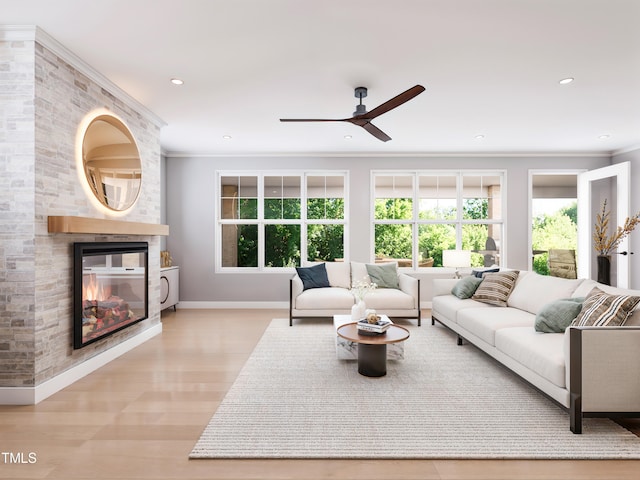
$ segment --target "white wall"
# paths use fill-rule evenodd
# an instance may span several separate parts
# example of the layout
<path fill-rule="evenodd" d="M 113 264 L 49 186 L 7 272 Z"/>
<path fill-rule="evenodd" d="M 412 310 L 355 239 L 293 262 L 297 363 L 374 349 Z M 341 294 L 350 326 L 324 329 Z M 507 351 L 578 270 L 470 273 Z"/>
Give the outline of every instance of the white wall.
<path fill-rule="evenodd" d="M 629 161 L 631 165 L 631 207 L 630 216 L 640 211 L 640 192 L 637 186 L 640 185 L 640 147 L 639 149 L 616 155 L 612 157 L 612 163 L 620 163 Z M 640 290 L 640 230 L 636 230 L 630 235 L 629 239 L 630 251 L 635 253 L 630 258 L 630 288 Z"/>
<path fill-rule="evenodd" d="M 180 302 L 288 302 L 290 274 L 263 273 L 259 274 L 215 274 L 214 258 L 216 185 L 215 170 L 259 170 L 280 169 L 287 170 L 323 169 L 350 170 L 350 221 L 349 244 L 350 260 L 369 261 L 370 241 L 369 209 L 370 199 L 370 171 L 386 169 L 503 169 L 507 171 L 506 187 L 507 193 L 505 241 L 507 245 L 506 265 L 513 268 L 526 269 L 528 258 L 528 169 L 591 169 L 609 165 L 609 156 L 559 156 L 475 156 L 358 157 L 167 157 L 167 220 L 171 230 L 167 243 L 175 264 L 180 266 Z M 434 277 L 422 274 L 422 302 L 430 301 L 430 280 Z"/>

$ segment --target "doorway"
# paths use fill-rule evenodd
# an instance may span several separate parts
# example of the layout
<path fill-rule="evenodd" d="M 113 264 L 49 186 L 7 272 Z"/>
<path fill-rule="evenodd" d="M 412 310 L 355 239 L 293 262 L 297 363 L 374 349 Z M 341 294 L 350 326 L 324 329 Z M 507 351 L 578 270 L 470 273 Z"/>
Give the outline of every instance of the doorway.
<path fill-rule="evenodd" d="M 583 170 L 560 171 L 556 170 L 529 170 L 529 240 L 530 246 L 529 269 L 543 275 L 550 275 L 571 278 L 577 278 L 578 236 L 578 176 Z"/>

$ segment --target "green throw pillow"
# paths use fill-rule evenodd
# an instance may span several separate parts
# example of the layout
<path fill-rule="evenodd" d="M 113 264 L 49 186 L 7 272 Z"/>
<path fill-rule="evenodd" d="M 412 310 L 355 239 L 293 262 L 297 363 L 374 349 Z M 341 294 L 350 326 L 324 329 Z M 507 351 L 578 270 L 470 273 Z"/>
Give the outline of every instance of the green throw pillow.
<path fill-rule="evenodd" d="M 467 299 L 472 297 L 478 287 L 482 282 L 483 279 L 475 276 L 468 276 L 463 278 L 456 283 L 451 291 L 453 295 L 461 299 Z"/>
<path fill-rule="evenodd" d="M 544 333 L 563 333 L 566 329 L 571 324 L 581 311 L 583 298 L 565 299 L 555 301 L 547 304 L 542 307 L 536 316 L 534 326 L 536 331 Z"/>
<path fill-rule="evenodd" d="M 376 283 L 379 288 L 386 288 L 399 289 L 397 268 L 397 264 L 393 263 L 386 264 L 380 264 L 376 265 L 370 264 L 366 264 L 367 272 L 373 283 Z"/>

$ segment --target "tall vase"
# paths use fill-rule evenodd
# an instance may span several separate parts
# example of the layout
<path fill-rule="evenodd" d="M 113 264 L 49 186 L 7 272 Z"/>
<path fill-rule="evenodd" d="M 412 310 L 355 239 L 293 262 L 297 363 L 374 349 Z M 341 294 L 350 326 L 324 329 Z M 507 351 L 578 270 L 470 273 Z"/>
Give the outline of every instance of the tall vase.
<path fill-rule="evenodd" d="M 355 304 L 351 307 L 351 313 L 352 321 L 357 322 L 365 317 L 366 307 L 364 300 L 357 300 Z"/>
<path fill-rule="evenodd" d="M 598 282 L 606 285 L 610 285 L 610 275 L 611 261 L 611 257 L 607 255 L 597 255 L 597 280 Z"/>

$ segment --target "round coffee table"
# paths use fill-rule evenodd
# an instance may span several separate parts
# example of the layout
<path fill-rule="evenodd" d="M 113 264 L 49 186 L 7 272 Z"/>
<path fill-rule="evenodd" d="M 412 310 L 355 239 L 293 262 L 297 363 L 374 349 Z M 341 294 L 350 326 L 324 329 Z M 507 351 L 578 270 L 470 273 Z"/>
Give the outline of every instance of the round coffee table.
<path fill-rule="evenodd" d="M 380 377 L 386 375 L 387 371 L 386 365 L 387 357 L 387 344 L 397 343 L 408 339 L 410 335 L 409 331 L 405 328 L 394 324 L 390 326 L 384 334 L 372 336 L 368 335 L 361 335 L 358 330 L 356 322 L 343 325 L 337 329 L 337 334 L 341 337 L 358 344 L 358 372 L 362 375 L 370 377 Z"/>

